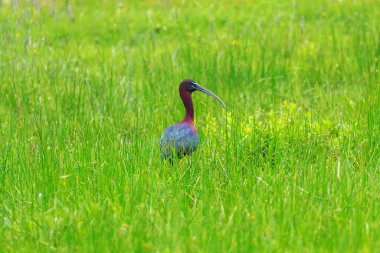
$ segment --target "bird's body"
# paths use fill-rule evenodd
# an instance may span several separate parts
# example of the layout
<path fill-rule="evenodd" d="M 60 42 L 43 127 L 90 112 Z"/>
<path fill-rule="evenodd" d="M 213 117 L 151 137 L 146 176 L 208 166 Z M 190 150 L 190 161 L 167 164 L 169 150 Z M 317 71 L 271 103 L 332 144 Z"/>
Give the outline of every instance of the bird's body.
<path fill-rule="evenodd" d="M 179 158 L 180 158 L 187 154 L 194 152 L 197 148 L 199 142 L 198 133 L 194 125 L 190 122 L 183 121 L 183 122 L 178 123 L 167 128 L 164 132 L 161 138 L 160 145 L 161 153 L 163 157 L 169 159 L 173 159 L 174 154 Z"/>
<path fill-rule="evenodd" d="M 198 133 L 196 128 L 194 124 L 194 110 L 191 96 L 192 92 L 198 90 L 203 92 L 213 97 L 222 103 L 223 107 L 224 104 L 216 95 L 209 91 L 204 88 L 191 79 L 185 79 L 180 85 L 179 89 L 179 93 L 184 105 L 186 112 L 184 119 L 180 122 L 167 128 L 164 132 L 161 138 L 160 143 L 161 156 L 172 161 L 175 157 L 180 158 L 186 155 L 190 154 L 196 150 L 199 142 Z"/>

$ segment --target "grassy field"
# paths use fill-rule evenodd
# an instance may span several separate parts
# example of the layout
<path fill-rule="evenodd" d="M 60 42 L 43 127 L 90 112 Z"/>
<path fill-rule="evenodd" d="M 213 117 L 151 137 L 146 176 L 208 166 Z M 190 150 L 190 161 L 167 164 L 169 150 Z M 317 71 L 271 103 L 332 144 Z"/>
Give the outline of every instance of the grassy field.
<path fill-rule="evenodd" d="M 1 0 L 0 5 L 0 252 L 351 252 L 377 252 L 380 248 L 380 51 L 379 0 L 270 1 L 266 0 L 204 1 L 95 1 Z M 159 140 L 164 129 L 182 119 L 184 110 L 178 94 L 180 80 L 190 77 L 220 96 L 227 105 L 226 111 L 214 100 L 201 93 L 194 94 L 196 124 L 200 135 L 200 145 L 193 157 L 192 168 L 187 157 L 171 166 L 159 156 Z"/>

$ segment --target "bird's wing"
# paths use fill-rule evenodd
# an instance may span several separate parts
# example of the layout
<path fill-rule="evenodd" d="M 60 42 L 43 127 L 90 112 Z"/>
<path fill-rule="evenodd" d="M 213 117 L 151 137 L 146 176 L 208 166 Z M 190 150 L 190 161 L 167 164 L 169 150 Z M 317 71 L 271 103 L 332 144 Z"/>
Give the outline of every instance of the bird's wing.
<path fill-rule="evenodd" d="M 173 141 L 182 139 L 187 136 L 191 134 L 191 130 L 189 127 L 180 125 L 175 125 L 167 128 L 162 136 L 161 141 L 164 140 L 169 140 Z"/>
<path fill-rule="evenodd" d="M 197 146 L 198 142 L 198 137 L 197 133 L 192 131 L 192 129 L 185 125 L 173 125 L 175 126 L 168 127 L 165 131 L 161 138 L 160 144 L 161 150 L 164 156 L 168 157 L 172 157 L 172 153 L 191 152 L 195 150 Z"/>

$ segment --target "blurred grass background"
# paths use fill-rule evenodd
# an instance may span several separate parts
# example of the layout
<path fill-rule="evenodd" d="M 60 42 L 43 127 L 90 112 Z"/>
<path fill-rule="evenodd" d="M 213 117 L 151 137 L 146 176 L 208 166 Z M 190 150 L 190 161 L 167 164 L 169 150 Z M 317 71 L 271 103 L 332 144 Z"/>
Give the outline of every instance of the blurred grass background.
<path fill-rule="evenodd" d="M 376 252 L 380 247 L 380 183 L 380 87 L 379 80 L 380 34 L 378 22 L 380 10 L 378 0 L 303 1 L 42 1 L 2 0 L 0 4 L 0 204 L 0 252 L 71 251 L 206 252 Z M 186 157 L 173 168 L 159 157 L 159 138 L 164 129 L 183 118 L 184 110 L 178 95 L 178 86 L 181 80 L 189 77 L 216 93 L 227 104 L 227 111 L 207 96 L 194 93 L 196 124 L 200 134 L 200 147 L 194 155 L 191 169 Z"/>

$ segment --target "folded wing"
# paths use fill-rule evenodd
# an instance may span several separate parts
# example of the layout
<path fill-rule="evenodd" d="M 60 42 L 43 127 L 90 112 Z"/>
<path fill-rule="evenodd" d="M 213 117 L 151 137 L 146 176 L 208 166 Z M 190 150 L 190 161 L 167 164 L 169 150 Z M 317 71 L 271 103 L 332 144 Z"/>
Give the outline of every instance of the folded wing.
<path fill-rule="evenodd" d="M 181 157 L 192 152 L 196 150 L 199 141 L 198 138 L 198 134 L 195 129 L 187 124 L 177 124 L 167 128 L 161 137 L 160 146 L 161 155 L 166 158 L 172 159 L 175 155 Z"/>

